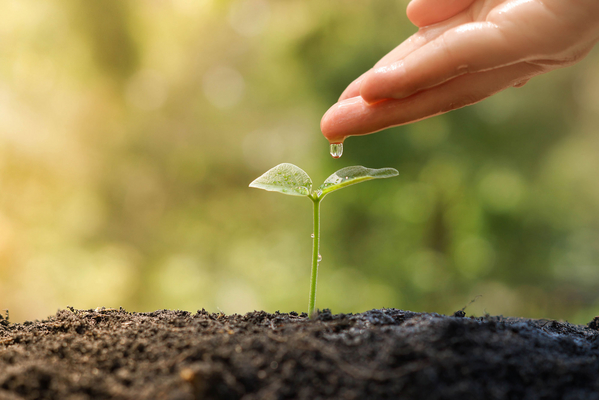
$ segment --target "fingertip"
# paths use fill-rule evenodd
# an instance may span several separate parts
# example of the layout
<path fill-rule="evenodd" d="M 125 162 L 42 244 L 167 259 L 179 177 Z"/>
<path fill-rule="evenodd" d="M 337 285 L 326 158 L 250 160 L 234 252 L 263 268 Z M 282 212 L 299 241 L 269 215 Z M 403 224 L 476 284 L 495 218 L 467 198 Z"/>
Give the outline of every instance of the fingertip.
<path fill-rule="evenodd" d="M 369 105 L 372 105 L 384 100 L 392 98 L 400 98 L 397 88 L 401 83 L 401 76 L 404 72 L 404 65 L 402 60 L 401 60 L 389 65 L 382 66 L 372 71 L 361 83 L 359 96 Z"/>
<path fill-rule="evenodd" d="M 379 91 L 376 83 L 373 83 L 373 80 L 365 80 L 362 84 L 360 91 L 360 96 L 366 104 L 370 105 L 375 103 L 381 100 L 379 96 Z"/>
<path fill-rule="evenodd" d="M 338 101 L 343 101 L 347 99 L 359 96 L 361 84 L 365 77 L 370 71 L 370 70 L 364 73 L 356 79 L 351 83 L 348 86 L 343 92 L 339 98 Z"/>
<path fill-rule="evenodd" d="M 420 25 L 421 20 L 419 10 L 418 0 L 411 0 L 407 6 L 406 10 L 406 14 L 408 18 L 415 26 L 420 27 L 424 26 L 425 25 Z"/>
<path fill-rule="evenodd" d="M 355 83 L 356 82 L 352 82 L 342 93 L 340 97 L 338 98 L 338 102 L 344 101 L 344 100 L 358 96 L 359 96 L 360 92 L 360 85 Z"/>
<path fill-rule="evenodd" d="M 450 1 L 444 0 L 413 0 L 407 5 L 406 13 L 410 21 L 419 28 L 432 25 L 446 20 L 458 14 L 470 6 L 475 0 L 454 0 Z"/>
<path fill-rule="evenodd" d="M 333 121 L 334 119 L 334 114 L 337 108 L 339 103 L 336 103 L 327 110 L 323 116 L 320 123 L 320 128 L 323 135 L 330 143 L 339 143 L 338 138 L 339 140 L 339 135 L 335 130 Z M 342 142 L 344 138 L 342 138 L 341 141 Z"/>
<path fill-rule="evenodd" d="M 331 143 L 343 143 L 346 137 L 350 136 L 352 133 L 352 121 L 354 121 L 355 115 L 361 110 L 364 105 L 363 100 L 358 96 L 341 101 L 333 105 L 322 117 L 320 125 L 321 131 L 325 138 Z"/>

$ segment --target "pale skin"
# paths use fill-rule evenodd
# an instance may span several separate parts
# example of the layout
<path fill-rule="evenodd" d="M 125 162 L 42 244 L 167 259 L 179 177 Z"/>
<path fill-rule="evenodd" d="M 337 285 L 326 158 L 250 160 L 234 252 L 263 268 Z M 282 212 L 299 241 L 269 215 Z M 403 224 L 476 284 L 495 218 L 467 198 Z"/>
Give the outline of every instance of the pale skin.
<path fill-rule="evenodd" d="M 599 39 L 599 0 L 412 0 L 407 7 L 407 17 L 419 28 L 417 32 L 385 56 L 371 69 L 358 78 L 347 87 L 336 104 L 332 106 L 322 118 L 321 130 L 330 143 L 342 143 L 348 136 L 363 135 L 417 121 L 476 103 L 507 88 L 523 86 L 532 77 L 575 64 L 585 57 Z"/>

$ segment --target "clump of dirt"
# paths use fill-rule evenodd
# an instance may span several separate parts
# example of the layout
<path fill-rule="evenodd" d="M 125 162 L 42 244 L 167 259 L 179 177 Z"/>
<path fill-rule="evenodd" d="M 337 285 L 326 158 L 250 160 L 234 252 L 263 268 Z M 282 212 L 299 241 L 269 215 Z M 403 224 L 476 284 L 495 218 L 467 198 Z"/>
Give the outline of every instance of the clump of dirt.
<path fill-rule="evenodd" d="M 0 399 L 169 399 L 176 400 L 201 399 L 491 399 L 599 399 L 599 334 L 597 322 L 588 327 L 554 321 L 496 317 L 467 318 L 460 312 L 447 316 L 388 309 L 374 310 L 354 315 L 334 314 L 327 310 L 311 321 L 306 314 L 253 312 L 245 315 L 212 314 L 203 310 L 196 313 L 164 310 L 151 313 L 130 313 L 123 310 L 76 310 L 71 308 L 43 321 L 9 324 L 5 318 L 0 320 Z"/>

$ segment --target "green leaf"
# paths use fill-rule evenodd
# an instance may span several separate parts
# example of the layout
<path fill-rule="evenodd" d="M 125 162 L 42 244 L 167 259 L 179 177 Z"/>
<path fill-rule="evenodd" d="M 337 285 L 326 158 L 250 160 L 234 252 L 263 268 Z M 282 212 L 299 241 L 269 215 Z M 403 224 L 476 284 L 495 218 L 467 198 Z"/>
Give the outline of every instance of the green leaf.
<path fill-rule="evenodd" d="M 392 168 L 373 169 L 360 166 L 350 166 L 337 171 L 327 178 L 323 184 L 317 189 L 316 193 L 319 199 L 320 198 L 333 191 L 338 190 L 347 186 L 374 179 L 379 179 L 393 177 L 398 175 L 398 171 Z"/>
<path fill-rule="evenodd" d="M 250 183 L 250 187 L 258 188 L 270 191 L 274 191 L 289 195 L 300 196 L 307 196 L 311 194 L 312 186 L 312 182 L 307 173 L 300 168 L 292 164 L 284 163 L 274 167 Z"/>

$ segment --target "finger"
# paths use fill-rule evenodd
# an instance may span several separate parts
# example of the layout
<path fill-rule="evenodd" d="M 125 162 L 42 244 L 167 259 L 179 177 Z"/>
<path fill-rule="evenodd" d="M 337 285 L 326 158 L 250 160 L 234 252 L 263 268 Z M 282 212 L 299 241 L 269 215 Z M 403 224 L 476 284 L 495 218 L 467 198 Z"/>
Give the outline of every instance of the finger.
<path fill-rule="evenodd" d="M 418 93 L 403 99 L 383 101 L 373 105 L 369 105 L 360 97 L 351 98 L 336 104 L 327 111 L 321 122 L 321 129 L 325 137 L 331 142 L 342 142 L 346 137 L 373 133 L 389 127 L 401 125 L 413 122 L 437 115 L 478 102 L 504 89 L 518 84 L 545 71 L 542 67 L 527 63 L 520 63 L 498 69 L 461 76 L 438 86 Z"/>
<path fill-rule="evenodd" d="M 419 27 L 429 26 L 446 20 L 458 14 L 470 6 L 474 0 L 412 0 L 408 5 L 406 12 L 408 17 L 412 23 Z"/>
<path fill-rule="evenodd" d="M 478 72 L 517 63 L 522 57 L 523 52 L 522 45 L 514 46 L 497 26 L 488 22 L 481 22 L 462 25 L 447 32 L 395 63 L 375 69 L 363 79 L 360 89 L 360 94 L 366 102 L 371 103 L 390 98 L 398 99 L 406 97 L 416 92 L 442 83 L 463 74 Z"/>
<path fill-rule="evenodd" d="M 429 39 L 419 32 L 407 39 L 376 63 L 375 68 L 379 66 L 389 64 L 406 56 L 415 50 L 426 44 Z M 363 80 L 372 69 L 364 73 L 350 84 L 340 96 L 339 101 L 358 96 L 360 95 L 360 87 Z"/>
<path fill-rule="evenodd" d="M 456 16 L 451 19 L 435 25 L 422 28 L 391 51 L 375 64 L 374 68 L 390 64 L 393 62 L 400 60 L 437 38 L 446 32 L 461 25 L 471 22 L 471 17 L 465 13 Z"/>
<path fill-rule="evenodd" d="M 402 59 L 408 55 L 442 34 L 447 30 L 460 25 L 466 22 L 467 17 L 464 16 L 434 27 L 422 29 L 407 39 L 386 55 L 374 65 L 375 69 L 382 66 L 390 64 Z M 364 79 L 372 70 L 372 69 L 363 74 L 349 85 L 340 96 L 339 102 L 349 98 L 359 96 L 361 84 Z"/>
<path fill-rule="evenodd" d="M 367 71 L 355 80 L 344 90 L 339 99 L 339 101 L 342 101 L 346 99 L 354 97 L 359 96 L 361 82 L 369 71 Z"/>

